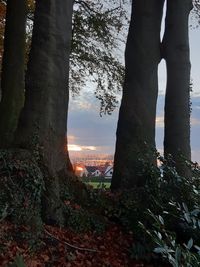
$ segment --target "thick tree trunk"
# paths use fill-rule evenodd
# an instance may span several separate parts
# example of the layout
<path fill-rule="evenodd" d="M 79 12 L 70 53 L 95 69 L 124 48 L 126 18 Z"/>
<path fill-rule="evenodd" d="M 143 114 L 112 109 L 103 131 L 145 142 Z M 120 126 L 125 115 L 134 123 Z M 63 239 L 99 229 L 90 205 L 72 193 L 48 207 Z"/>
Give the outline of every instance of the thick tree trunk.
<path fill-rule="evenodd" d="M 27 7 L 26 0 L 7 0 L 6 22 L 5 31 L 4 50 L 2 66 L 1 88 L 2 90 L 2 99 L 0 105 L 0 147 L 9 147 L 13 141 L 14 133 L 16 129 L 20 112 L 23 106 L 24 100 L 24 91 L 25 87 L 24 82 L 25 54 L 25 43 L 26 25 L 26 21 Z"/>
<path fill-rule="evenodd" d="M 18 129 L 16 135 L 16 142 L 19 147 L 28 149 L 34 152 L 44 169 L 46 190 L 43 202 L 43 214 L 46 221 L 62 224 L 62 214 L 60 206 L 60 196 L 59 173 L 72 169 L 68 154 L 66 132 L 68 101 L 68 86 L 69 58 L 71 39 L 71 32 L 72 16 L 73 0 L 37 0 L 36 5 L 32 44 L 26 78 L 26 95 L 25 106 L 21 115 Z"/>
<path fill-rule="evenodd" d="M 155 157 L 154 153 L 155 145 L 155 127 L 156 107 L 158 88 L 157 68 L 160 61 L 160 31 L 164 0 L 153 0 L 149 1 L 143 0 L 134 0 L 132 6 L 132 13 L 127 42 L 125 56 L 125 62 L 126 66 L 125 75 L 125 81 L 123 91 L 123 95 L 120 109 L 117 133 L 116 151 L 114 161 L 114 172 L 111 186 L 112 190 L 123 188 L 128 188 L 139 185 L 144 183 L 144 179 L 141 175 L 143 164 L 140 160 L 155 164 Z"/>
<path fill-rule="evenodd" d="M 177 171 L 181 174 L 186 174 L 186 168 L 182 162 L 181 157 L 182 156 L 189 161 L 191 159 L 190 136 L 190 68 L 189 49 L 188 26 L 188 18 L 192 5 L 192 0 L 167 0 L 167 6 L 166 23 L 163 44 L 163 48 L 164 58 L 166 59 L 167 73 L 167 85 L 165 101 L 165 122 L 164 145 L 164 153 L 166 157 L 171 154 L 176 163 Z"/>

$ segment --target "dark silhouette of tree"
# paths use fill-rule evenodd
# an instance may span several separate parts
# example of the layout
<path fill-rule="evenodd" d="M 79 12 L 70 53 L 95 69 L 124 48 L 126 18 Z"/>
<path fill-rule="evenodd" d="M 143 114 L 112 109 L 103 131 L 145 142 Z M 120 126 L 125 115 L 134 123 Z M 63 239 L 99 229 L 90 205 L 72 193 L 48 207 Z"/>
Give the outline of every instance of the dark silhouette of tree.
<path fill-rule="evenodd" d="M 156 164 L 155 151 L 155 122 L 157 95 L 157 68 L 160 60 L 163 56 L 166 60 L 167 70 L 167 86 L 165 102 L 165 126 L 164 153 L 167 158 L 170 153 L 179 174 L 186 174 L 187 168 L 181 157 L 191 161 L 190 136 L 190 68 L 189 51 L 188 28 L 188 18 L 192 5 L 192 0 L 167 0 L 167 9 L 165 31 L 163 42 L 160 44 L 160 26 L 164 1 L 158 0 L 146 2 L 140 1 L 133 1 L 132 6 L 132 14 L 126 48 L 125 60 L 126 64 L 125 74 L 125 78 L 122 101 L 119 114 L 117 133 L 116 149 L 114 163 L 114 172 L 111 187 L 114 190 L 120 188 L 127 188 L 144 184 L 146 175 L 144 168 L 148 169 L 152 164 Z"/>
<path fill-rule="evenodd" d="M 70 56 L 70 69 L 69 86 L 73 95 L 77 94 L 87 81 L 93 81 L 96 85 L 96 89 L 95 93 L 101 104 L 101 112 L 109 113 L 117 106 L 116 94 L 121 88 L 124 72 L 124 68 L 115 54 L 118 48 L 118 43 L 123 24 L 126 18 L 124 8 L 112 0 L 114 7 L 106 1 L 102 5 L 101 1 L 97 0 L 91 3 L 77 0 L 73 2 L 74 7 L 72 25 L 73 23 L 73 35 Z M 0 133 L 1 137 L 0 142 L 1 147 L 9 147 L 13 140 L 13 134 L 17 126 L 20 111 L 23 105 L 24 99 L 24 69 L 28 60 L 32 35 L 32 27 L 34 19 L 34 13 L 35 5 L 33 0 L 22 1 L 15 7 L 17 1 L 6 1 L 0 0 L 0 38 L 0 53 L 3 54 L 3 42 L 5 10 L 7 6 L 7 22 L 5 38 L 5 51 L 2 76 L 2 88 L 5 92 L 2 99 L 0 117 Z M 18 62 L 21 66 L 16 66 L 14 60 Z M 26 54 L 25 54 L 25 39 L 26 41 Z M 10 71 L 7 70 L 9 65 Z M 11 75 L 14 78 L 10 79 Z"/>
<path fill-rule="evenodd" d="M 26 76 L 26 85 L 25 104 L 21 114 L 15 140 L 16 145 L 20 148 L 25 148 L 32 152 L 38 152 L 40 166 L 44 171 L 44 180 L 46 189 L 43 201 L 43 215 L 46 221 L 52 221 L 59 224 L 63 223 L 62 211 L 59 200 L 60 198 L 60 189 L 59 174 L 67 175 L 67 171 L 72 169 L 67 150 L 67 141 L 66 136 L 67 132 L 66 125 L 67 121 L 68 99 L 69 92 L 67 88 L 69 68 L 69 59 L 71 40 L 72 12 L 73 0 L 38 0 L 36 3 L 32 42 Z"/>
<path fill-rule="evenodd" d="M 27 4 L 25 0 L 13 1 L 15 0 L 7 0 L 6 21 L 5 31 L 4 46 L 4 51 L 2 64 L 1 85 L 2 97 L 0 105 L 0 147 L 9 147 L 13 140 L 14 132 L 17 126 L 19 114 L 23 106 L 24 98 L 24 83 L 25 49 L 26 22 L 27 8 Z"/>
<path fill-rule="evenodd" d="M 186 173 L 186 166 L 184 163 L 184 159 L 191 160 L 190 135 L 190 69 L 191 67 L 189 55 L 188 21 L 189 14 L 192 8 L 192 0 L 172 0 L 174 1 L 167 0 L 167 12 L 166 17 L 164 38 L 162 43 L 164 56 L 167 68 L 167 86 L 165 100 L 165 121 L 164 144 L 164 153 L 166 157 L 171 154 L 178 172 L 184 176 Z"/>
<path fill-rule="evenodd" d="M 146 1 L 140 0 L 136 0 L 132 2 L 132 12 L 125 54 L 125 80 L 123 89 L 123 93 L 119 116 L 117 131 L 116 151 L 114 161 L 114 172 L 111 187 L 114 190 L 120 188 L 127 188 L 144 183 L 144 179 L 141 175 L 143 160 L 148 161 L 151 165 L 156 163 L 154 152 L 155 148 L 155 128 L 156 106 L 158 90 L 158 84 L 157 69 L 161 58 L 160 49 L 160 31 L 164 0 L 158 0 Z"/>

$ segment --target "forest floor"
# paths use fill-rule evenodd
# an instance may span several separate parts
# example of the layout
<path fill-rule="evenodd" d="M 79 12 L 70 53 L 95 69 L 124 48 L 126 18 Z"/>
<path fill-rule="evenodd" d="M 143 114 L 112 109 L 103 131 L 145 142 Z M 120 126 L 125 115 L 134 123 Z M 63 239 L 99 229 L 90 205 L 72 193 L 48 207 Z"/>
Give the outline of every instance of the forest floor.
<path fill-rule="evenodd" d="M 120 227 L 115 224 L 110 224 L 104 233 L 100 235 L 91 232 L 87 233 L 76 233 L 71 230 L 67 229 L 49 226 L 44 226 L 44 232 L 41 239 L 35 244 L 22 240 L 21 237 L 29 234 L 29 230 L 25 227 L 15 225 L 7 221 L 0 222 L 0 266 L 31 267 L 102 267 L 148 267 L 153 266 L 132 260 L 130 256 L 130 248 L 133 243 L 133 236 L 132 232 L 126 233 Z M 11 265 L 14 261 L 16 264 Z"/>

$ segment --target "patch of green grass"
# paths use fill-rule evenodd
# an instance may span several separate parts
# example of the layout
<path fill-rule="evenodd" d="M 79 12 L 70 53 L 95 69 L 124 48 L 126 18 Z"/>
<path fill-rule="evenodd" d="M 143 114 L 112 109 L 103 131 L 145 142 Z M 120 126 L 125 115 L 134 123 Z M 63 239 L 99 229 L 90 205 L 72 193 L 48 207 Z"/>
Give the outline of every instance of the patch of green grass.
<path fill-rule="evenodd" d="M 92 185 L 94 189 L 103 188 L 110 188 L 110 184 L 112 183 L 109 182 L 88 182 L 87 184 L 91 185 L 91 187 Z"/>

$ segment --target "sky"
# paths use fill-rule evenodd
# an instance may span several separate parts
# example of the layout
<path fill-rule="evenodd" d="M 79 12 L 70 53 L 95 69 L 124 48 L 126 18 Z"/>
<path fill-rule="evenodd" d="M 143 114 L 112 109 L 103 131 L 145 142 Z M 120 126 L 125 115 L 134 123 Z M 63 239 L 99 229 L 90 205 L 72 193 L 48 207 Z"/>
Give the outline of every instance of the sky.
<path fill-rule="evenodd" d="M 116 131 L 119 107 L 110 115 L 100 117 L 99 112 L 100 108 L 100 104 L 94 95 L 94 88 L 89 86 L 81 91 L 80 95 L 75 98 L 70 98 L 68 121 L 68 145 L 71 157 L 78 154 L 86 155 L 87 154 L 114 154 L 116 137 Z M 193 91 L 191 97 L 192 103 L 191 126 L 191 138 L 192 160 L 195 161 L 200 162 L 200 28 L 195 29 L 190 26 L 190 56 L 192 68 L 191 71 L 191 76 L 193 83 Z M 164 115 L 164 97 L 166 82 L 165 62 L 161 61 L 159 69 L 159 94 L 157 106 L 156 131 L 156 141 L 157 149 L 162 153 L 163 149 Z"/>

